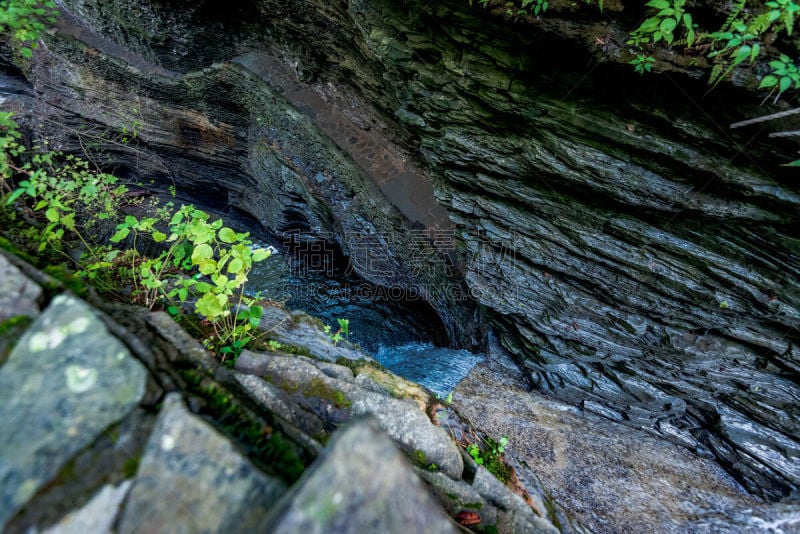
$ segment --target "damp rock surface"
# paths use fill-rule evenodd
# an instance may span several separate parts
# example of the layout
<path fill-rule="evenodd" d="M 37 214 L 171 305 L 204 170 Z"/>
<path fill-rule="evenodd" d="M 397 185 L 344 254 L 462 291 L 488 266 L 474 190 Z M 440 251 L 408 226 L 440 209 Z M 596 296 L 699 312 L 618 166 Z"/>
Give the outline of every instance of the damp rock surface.
<path fill-rule="evenodd" d="M 130 492 L 120 526 L 121 532 L 154 532 L 166 527 L 183 532 L 250 532 L 262 525 L 268 510 L 286 490 L 284 483 L 261 472 L 252 465 L 227 438 L 187 410 L 179 396 L 171 395 L 165 401 L 159 418 L 139 467 L 136 480 Z"/>
<path fill-rule="evenodd" d="M 55 476 L 72 456 L 97 438 L 107 427 L 120 420 L 138 404 L 145 391 L 146 371 L 121 342 L 110 334 L 98 317 L 86 304 L 72 296 L 61 295 L 56 297 L 21 338 L 0 371 L 0 449 L 0 525 L 4 524 L 34 493 Z"/>
<path fill-rule="evenodd" d="M 393 532 L 457 532 L 457 528 L 442 511 L 419 478 L 414 474 L 406 460 L 397 450 L 390 439 L 369 423 L 363 420 L 352 423 L 338 434 L 316 466 L 312 467 L 282 503 L 277 506 L 269 524 L 273 531 L 320 533 L 330 532 L 357 533 L 368 531 Z M 353 461 L 355 457 L 363 461 Z"/>

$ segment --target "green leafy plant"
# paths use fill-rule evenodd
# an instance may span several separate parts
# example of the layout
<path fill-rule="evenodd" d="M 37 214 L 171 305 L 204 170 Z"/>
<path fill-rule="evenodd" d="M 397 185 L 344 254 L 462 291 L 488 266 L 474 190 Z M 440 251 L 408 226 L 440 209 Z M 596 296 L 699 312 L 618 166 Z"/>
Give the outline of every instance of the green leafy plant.
<path fill-rule="evenodd" d="M 723 60 L 716 64 L 712 70 L 709 83 L 714 87 L 731 72 L 734 68 L 747 60 L 752 63 L 762 51 L 761 41 L 764 35 L 769 33 L 776 34 L 782 30 L 790 37 L 793 32 L 795 14 L 800 8 L 793 0 L 770 0 L 763 5 L 768 9 L 755 13 L 749 13 L 745 16 L 740 16 L 744 10 L 745 2 L 741 1 L 735 4 L 723 27 L 718 31 L 710 34 L 711 44 L 723 43 L 723 48 L 714 50 L 708 54 L 709 58 L 719 57 Z"/>
<path fill-rule="evenodd" d="M 139 109 L 135 107 L 131 109 L 132 114 L 136 117 L 129 125 L 123 125 L 121 129 L 121 134 L 119 137 L 119 141 L 123 144 L 128 144 L 138 139 L 140 130 L 143 124 L 139 113 Z"/>
<path fill-rule="evenodd" d="M 776 101 L 780 95 L 791 87 L 800 88 L 800 72 L 792 60 L 786 54 L 781 54 L 778 60 L 769 61 L 769 65 L 772 69 L 771 73 L 763 78 L 758 89 L 770 88 L 773 93 L 777 89 Z"/>
<path fill-rule="evenodd" d="M 254 263 L 267 259 L 271 251 L 261 248 L 252 249 L 247 233 L 238 233 L 223 224 L 222 220 L 211 221 L 207 213 L 190 205 L 184 205 L 173 214 L 167 225 L 168 234 L 157 229 L 157 218 L 138 219 L 130 214 L 117 227 L 110 241 L 117 243 L 133 235 L 133 247 L 129 258 L 131 278 L 135 286 L 135 291 L 143 296 L 145 305 L 151 307 L 161 300 L 177 300 L 184 303 L 191 295 L 196 296 L 195 311 L 213 325 L 223 359 L 228 355 L 238 356 L 250 338 L 250 333 L 258 327 L 263 310 L 243 290 Z M 146 234 L 156 243 L 165 243 L 167 248 L 154 258 L 142 258 L 137 251 L 137 239 Z"/>
<path fill-rule="evenodd" d="M 2 0 L 0 4 L 0 33 L 9 34 L 13 41 L 20 44 L 19 52 L 22 57 L 29 58 L 33 55 L 32 50 L 37 48 L 36 40 L 46 31 L 47 27 L 56 21 L 58 14 L 55 3 L 51 0 Z"/>
<path fill-rule="evenodd" d="M 711 34 L 712 40 L 725 42 L 724 47 L 709 54 L 708 58 L 722 57 L 723 61 L 715 65 L 712 71 L 709 82 L 714 87 L 736 67 L 747 60 L 752 63 L 760 53 L 761 47 L 757 41 L 759 34 L 754 32 L 748 25 L 742 22 L 735 22 L 730 30 Z"/>
<path fill-rule="evenodd" d="M 477 0 L 481 7 L 488 8 L 492 6 L 501 6 L 505 8 L 505 15 L 508 17 L 515 17 L 523 15 L 533 15 L 537 17 L 547 11 L 550 3 L 546 0 L 516 0 L 503 2 L 488 0 Z M 600 10 L 602 13 L 604 7 L 603 0 L 596 0 Z M 586 0 L 586 4 L 590 4 L 595 0 Z M 469 5 L 473 5 L 473 0 L 469 0 Z"/>
<path fill-rule="evenodd" d="M 467 452 L 474 460 L 478 465 L 483 465 L 484 461 L 480 447 L 476 443 L 471 443 L 466 447 Z"/>
<path fill-rule="evenodd" d="M 134 297 L 150 308 L 162 303 L 175 316 L 181 309 L 173 303 L 192 302 L 196 313 L 210 324 L 214 332 L 214 346 L 225 360 L 228 356 L 238 356 L 260 324 L 262 309 L 254 299 L 245 295 L 244 286 L 254 264 L 268 258 L 271 250 L 253 247 L 247 233 L 239 233 L 191 205 L 183 206 L 173 212 L 170 204 L 154 211 L 156 216 L 139 218 L 127 214 L 117 225 L 109 241 L 114 245 L 130 244 L 116 248 L 87 237 L 98 233 L 86 231 L 96 225 L 115 216 L 125 205 L 127 188 L 115 177 L 92 169 L 88 162 L 72 155 L 36 150 L 29 151 L 20 144 L 18 127 L 9 113 L 0 113 L 0 193 L 4 194 L 2 218 L 13 223 L 4 229 L 33 244 L 38 252 L 51 251 L 78 267 L 78 274 L 93 280 L 100 274 L 115 270 L 119 276 L 131 282 Z M 140 253 L 141 242 L 145 237 L 162 251 L 151 258 Z M 340 336 L 348 336 L 348 322 L 340 319 Z M 14 224 L 18 214 L 26 219 L 21 224 Z"/>
<path fill-rule="evenodd" d="M 17 233 L 35 246 L 38 252 L 49 251 L 80 268 L 79 274 L 98 282 L 101 269 L 109 266 L 118 253 L 107 246 L 96 244 L 88 236 L 87 229 L 110 217 L 110 213 L 121 204 L 125 188 L 119 184 L 117 178 L 108 174 L 91 171 L 87 162 L 73 156 L 55 152 L 29 151 L 18 142 L 19 134 L 10 114 L 4 113 L 0 115 L 0 147 L 2 151 L 0 158 L 0 191 L 5 193 L 4 206 L 11 206 L 24 196 L 28 201 L 15 210 L 6 210 L 7 223 L 14 225 L 20 215 L 23 219 L 22 224 L 17 224 Z M 80 243 L 80 256 L 76 257 L 66 246 L 76 240 Z M 17 177 L 15 188 L 11 184 L 11 177 Z M 29 224 L 38 221 L 42 224 Z"/>
<path fill-rule="evenodd" d="M 546 12 L 549 6 L 548 0 L 522 0 L 521 5 L 523 11 L 530 11 L 534 16 L 538 16 Z"/>
<path fill-rule="evenodd" d="M 763 4 L 770 9 L 766 13 L 766 18 L 769 24 L 778 22 L 782 24 L 788 36 L 792 36 L 795 15 L 800 9 L 800 5 L 796 4 L 793 0 L 771 0 Z"/>
<path fill-rule="evenodd" d="M 642 75 L 646 72 L 651 72 L 653 64 L 655 63 L 655 58 L 641 54 L 637 54 L 635 58 L 628 63 L 633 65 L 636 72 Z"/>
<path fill-rule="evenodd" d="M 511 478 L 511 468 L 505 463 L 504 458 L 505 449 L 508 442 L 508 436 L 503 436 L 499 440 L 489 437 L 483 438 L 483 447 L 474 442 L 467 444 L 466 449 L 467 453 L 471 456 L 478 465 L 482 465 L 499 479 L 505 482 Z"/>
<path fill-rule="evenodd" d="M 679 27 L 683 27 L 688 47 L 692 46 L 696 40 L 695 25 L 690 14 L 685 11 L 686 0 L 651 0 L 644 5 L 658 10 L 655 14 L 645 19 L 638 28 L 631 33 L 628 43 L 637 46 L 657 43 L 663 39 L 670 46 L 675 40 L 675 32 Z"/>
<path fill-rule="evenodd" d="M 337 321 L 339 325 L 339 329 L 335 333 L 331 334 L 332 328 L 328 325 L 323 326 L 323 330 L 328 336 L 335 346 L 344 339 L 349 337 L 349 319 L 339 318 Z"/>

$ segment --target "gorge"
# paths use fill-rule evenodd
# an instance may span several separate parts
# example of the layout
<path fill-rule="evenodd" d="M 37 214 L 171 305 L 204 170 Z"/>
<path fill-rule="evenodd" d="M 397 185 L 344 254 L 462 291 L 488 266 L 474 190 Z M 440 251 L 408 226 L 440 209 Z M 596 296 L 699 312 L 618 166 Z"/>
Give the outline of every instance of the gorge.
<path fill-rule="evenodd" d="M 453 394 L 482 398 L 483 386 L 506 387 L 519 405 L 558 403 L 583 433 L 582 414 L 607 436 L 620 424 L 619 442 L 668 443 L 727 484 L 725 491 L 783 513 L 785 532 L 797 527 L 800 477 L 800 233 L 800 184 L 794 168 L 781 165 L 796 158 L 796 142 L 768 137 L 770 131 L 797 129 L 796 116 L 732 130 L 729 124 L 791 107 L 787 102 L 762 106 L 758 65 L 746 66 L 709 92 L 707 59 L 659 48 L 655 73 L 641 76 L 632 70 L 625 36 L 643 8 L 609 1 L 602 12 L 592 5 L 555 3 L 544 17 L 513 20 L 465 1 L 371 0 L 114 1 L 61 0 L 59 21 L 30 61 L 14 67 L 5 48 L 0 73 L 0 101 L 36 137 L 65 152 L 95 156 L 102 166 L 151 195 L 177 196 L 216 211 L 287 254 L 291 266 L 339 288 L 362 285 L 387 296 L 360 344 L 373 353 L 386 344 L 425 343 L 490 355 Z M 598 532 L 614 511 L 594 515 L 556 489 L 546 488 L 567 512 Z M 350 312 L 315 309 L 301 298 L 290 304 L 330 320 Z M 498 434 L 508 433 L 503 407 L 487 402 Z M 637 531 L 636 523 L 621 519 L 606 531 Z M 482 414 L 466 400 L 462 410 L 478 420 Z M 353 330 L 358 331 L 358 311 L 352 311 Z M 724 532 L 725 518 L 710 526 Z M 728 531 L 743 531 L 745 518 Z"/>

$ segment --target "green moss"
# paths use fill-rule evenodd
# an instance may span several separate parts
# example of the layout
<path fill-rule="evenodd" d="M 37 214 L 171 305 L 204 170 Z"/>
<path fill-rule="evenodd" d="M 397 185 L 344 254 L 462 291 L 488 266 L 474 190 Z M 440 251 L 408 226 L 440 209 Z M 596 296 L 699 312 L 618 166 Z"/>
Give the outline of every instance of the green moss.
<path fill-rule="evenodd" d="M 114 425 L 104 431 L 104 435 L 113 443 L 117 443 L 121 437 L 119 425 Z"/>
<path fill-rule="evenodd" d="M 315 434 L 312 438 L 322 445 L 325 446 L 329 443 L 331 438 L 330 434 L 329 434 L 325 432 L 320 432 L 322 433 Z"/>
<path fill-rule="evenodd" d="M 352 403 L 343 392 L 332 387 L 320 378 L 313 378 L 303 389 L 303 395 L 307 397 L 316 397 L 331 402 L 336 408 L 345 409 L 350 407 Z"/>
<path fill-rule="evenodd" d="M 414 459 L 416 463 L 423 467 L 425 467 L 427 463 L 427 458 L 425 452 L 420 449 L 416 449 L 414 453 Z"/>
<path fill-rule="evenodd" d="M 89 292 L 87 284 L 80 278 L 67 268 L 62 265 L 48 265 L 43 268 L 42 271 L 60 282 L 68 289 L 80 297 L 86 297 Z"/>
<path fill-rule="evenodd" d="M 267 414 L 256 414 L 238 402 L 230 392 L 218 383 L 195 370 L 188 370 L 180 372 L 189 387 L 190 391 L 206 401 L 206 413 L 214 424 L 224 433 L 233 438 L 244 447 L 253 461 L 266 471 L 275 474 L 290 484 L 296 481 L 302 474 L 309 463 L 313 460 L 280 432 L 273 428 L 278 424 Z"/>
<path fill-rule="evenodd" d="M 33 321 L 29 316 L 14 316 L 0 323 L 0 365 L 5 362 L 8 356 L 11 352 L 19 339 Z"/>
<path fill-rule="evenodd" d="M 198 386 L 205 377 L 203 373 L 198 369 L 184 369 L 179 372 L 188 385 L 193 386 Z"/>
<path fill-rule="evenodd" d="M 304 323 L 314 326 L 320 330 L 324 330 L 325 324 L 320 318 L 308 315 L 297 314 L 292 316 L 292 322 L 298 325 Z"/>
<path fill-rule="evenodd" d="M 283 379 L 279 385 L 279 387 L 288 393 L 296 393 L 299 388 L 301 384 Z M 272 382 L 272 380 L 269 381 Z"/>
<path fill-rule="evenodd" d="M 22 315 L 14 316 L 0 323 L 0 336 L 11 335 L 16 335 L 16 333 L 27 328 L 34 320 L 30 317 Z"/>
<path fill-rule="evenodd" d="M 504 483 L 510 482 L 512 473 L 510 467 L 503 462 L 502 458 L 495 457 L 491 457 L 484 460 L 484 467 L 497 478 Z"/>
<path fill-rule="evenodd" d="M 281 350 L 290 354 L 304 356 L 309 357 L 313 357 L 312 353 L 310 352 L 308 348 L 291 345 L 284 345 Z"/>
<path fill-rule="evenodd" d="M 0 248 L 20 258 L 29 263 L 34 264 L 36 263 L 36 259 L 28 254 L 24 251 L 18 247 L 11 241 L 4 237 L 0 236 Z"/>
<path fill-rule="evenodd" d="M 484 502 L 472 502 L 470 503 L 463 503 L 462 505 L 464 508 L 471 509 L 479 510 L 480 509 L 484 506 Z"/>
<path fill-rule="evenodd" d="M 335 363 L 342 366 L 350 368 L 356 376 L 359 374 L 364 367 L 370 367 L 385 372 L 388 370 L 379 363 L 373 360 L 361 359 L 356 360 L 340 357 L 336 359 Z"/>
<path fill-rule="evenodd" d="M 554 501 L 550 495 L 545 492 L 545 498 L 543 499 L 546 510 L 547 510 L 548 518 L 560 532 L 562 528 L 558 519 L 558 512 Z"/>
<path fill-rule="evenodd" d="M 134 478 L 137 473 L 141 458 L 138 456 L 135 457 L 132 457 L 125 461 L 122 468 L 124 477 L 128 479 Z"/>

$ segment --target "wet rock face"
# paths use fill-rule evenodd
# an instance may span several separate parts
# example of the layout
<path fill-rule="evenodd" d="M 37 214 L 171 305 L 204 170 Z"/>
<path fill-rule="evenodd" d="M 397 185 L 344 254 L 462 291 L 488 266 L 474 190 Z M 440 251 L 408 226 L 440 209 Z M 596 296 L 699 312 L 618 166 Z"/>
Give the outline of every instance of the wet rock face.
<path fill-rule="evenodd" d="M 800 198 L 797 183 L 775 164 L 793 158 L 773 142 L 725 130 L 726 124 L 755 113 L 755 98 L 718 91 L 707 99 L 700 83 L 677 77 L 642 82 L 621 68 L 601 65 L 584 78 L 587 69 L 571 44 L 541 33 L 522 36 L 446 3 L 431 9 L 370 0 L 325 10 L 325 16 L 357 29 L 361 37 L 353 46 L 326 27 L 334 42 L 323 49 L 328 63 L 311 54 L 299 58 L 311 69 L 353 84 L 418 140 L 422 156 L 434 171 L 438 196 L 450 211 L 464 248 L 467 284 L 490 313 L 506 345 L 523 362 L 537 388 L 588 410 L 658 434 L 707 456 L 715 456 L 752 491 L 777 499 L 794 492 L 800 480 L 797 415 L 786 408 L 799 402 L 797 341 L 800 294 L 797 289 L 800 243 L 792 228 Z M 287 36 L 314 27 L 306 16 L 285 21 Z M 541 50 L 563 51 L 557 61 Z"/>
<path fill-rule="evenodd" d="M 791 223 L 796 223 L 800 193 L 797 182 L 777 165 L 794 158 L 788 147 L 744 131 L 727 131 L 726 124 L 761 113 L 754 97 L 718 89 L 707 98 L 703 84 L 677 75 L 640 79 L 617 65 L 589 66 L 585 48 L 545 32 L 521 31 L 470 12 L 465 2 L 439 2 L 434 6 L 384 1 L 282 3 L 260 0 L 258 22 L 267 28 L 255 46 L 273 45 L 289 56 L 303 78 L 347 83 L 395 124 L 395 137 L 418 144 L 422 158 L 433 171 L 436 194 L 450 212 L 460 240 L 467 284 L 490 314 L 507 347 L 523 362 L 538 389 L 603 416 L 645 429 L 721 461 L 750 490 L 774 500 L 795 493 L 800 483 L 799 420 L 792 407 L 798 405 L 800 278 L 800 241 Z M 199 43 L 202 32 L 180 24 L 174 27 L 186 42 Z M 134 51 L 155 58 L 152 46 L 141 42 Z M 100 12 L 90 24 L 104 30 Z M 162 49 L 160 58 L 178 57 Z"/>
<path fill-rule="evenodd" d="M 428 176 L 420 176 L 427 188 L 423 195 L 404 194 L 411 202 L 402 209 L 390 201 L 370 166 L 378 156 L 387 168 L 399 168 L 411 157 L 362 141 L 371 125 L 347 114 L 343 102 L 335 113 L 321 107 L 329 104 L 296 78 L 295 72 L 283 65 L 280 73 L 267 69 L 269 54 L 240 54 L 238 49 L 226 56 L 227 63 L 215 63 L 198 72 L 189 61 L 180 69 L 166 68 L 165 50 L 112 40 L 117 37 L 103 22 L 114 15 L 104 9 L 95 12 L 76 4 L 58 23 L 57 34 L 28 76 L 35 90 L 49 96 L 32 104 L 38 113 L 53 119 L 35 123 L 38 136 L 49 138 L 57 148 L 101 159 L 119 175 L 163 193 L 174 187 L 183 200 L 191 200 L 251 226 L 255 235 L 307 250 L 323 243 L 323 251 L 360 260 L 338 267 L 362 281 L 393 290 L 386 299 L 405 300 L 433 308 L 442 319 L 444 338 L 456 345 L 478 344 L 473 319 L 474 301 L 461 297 L 467 293 L 463 281 L 452 273 L 430 237 L 419 232 L 449 222 L 446 211 L 436 203 Z M 175 26 L 174 36 L 199 47 L 214 49 L 214 41 L 201 39 L 202 31 L 180 35 L 194 26 Z M 297 85 L 296 93 L 313 103 L 300 113 L 282 94 Z M 359 140 L 354 147 L 373 147 L 360 161 L 342 147 L 350 137 Z M 323 120 L 347 139 L 328 139 L 319 121 Z M 136 7 L 120 3 L 111 11 L 138 12 Z M 157 8 L 149 17 L 159 17 Z"/>

